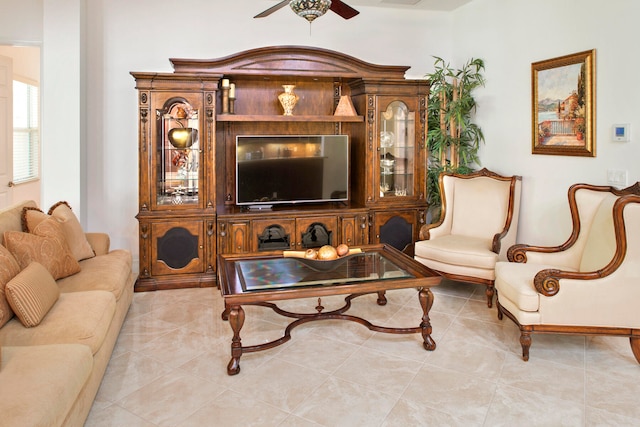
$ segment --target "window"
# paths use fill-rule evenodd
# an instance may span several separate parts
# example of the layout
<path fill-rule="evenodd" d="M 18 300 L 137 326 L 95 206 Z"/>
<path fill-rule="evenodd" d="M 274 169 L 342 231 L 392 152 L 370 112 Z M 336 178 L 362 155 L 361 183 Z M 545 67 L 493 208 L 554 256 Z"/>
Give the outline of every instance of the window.
<path fill-rule="evenodd" d="M 40 139 L 39 116 L 39 88 L 36 86 L 13 80 L 13 128 L 14 132 L 13 137 L 13 182 L 18 183 L 36 179 L 39 177 L 39 143 Z"/>

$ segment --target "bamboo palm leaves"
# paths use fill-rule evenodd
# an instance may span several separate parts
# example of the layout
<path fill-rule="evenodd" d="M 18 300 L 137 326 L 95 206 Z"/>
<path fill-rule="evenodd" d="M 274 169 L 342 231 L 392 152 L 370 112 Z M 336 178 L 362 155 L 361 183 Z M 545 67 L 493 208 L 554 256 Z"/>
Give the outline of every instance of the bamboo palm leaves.
<path fill-rule="evenodd" d="M 461 69 L 454 69 L 441 58 L 435 57 L 434 72 L 426 75 L 430 82 L 430 92 L 428 106 L 428 146 L 430 155 L 429 164 L 428 189 L 428 203 L 435 206 L 441 204 L 437 184 L 438 175 L 444 170 L 460 173 L 468 173 L 472 171 L 472 167 L 480 163 L 477 155 L 480 144 L 485 139 L 482 131 L 472 120 L 476 105 L 472 92 L 485 83 L 482 73 L 484 69 L 484 60 L 471 58 Z"/>

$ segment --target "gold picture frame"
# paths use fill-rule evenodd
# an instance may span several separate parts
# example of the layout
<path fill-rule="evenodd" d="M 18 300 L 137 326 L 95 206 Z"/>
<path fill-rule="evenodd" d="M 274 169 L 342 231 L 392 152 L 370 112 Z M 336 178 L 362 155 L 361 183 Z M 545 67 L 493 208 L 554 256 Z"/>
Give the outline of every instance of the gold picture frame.
<path fill-rule="evenodd" d="M 595 134 L 595 49 L 532 63 L 532 154 L 540 154 L 596 157 Z"/>

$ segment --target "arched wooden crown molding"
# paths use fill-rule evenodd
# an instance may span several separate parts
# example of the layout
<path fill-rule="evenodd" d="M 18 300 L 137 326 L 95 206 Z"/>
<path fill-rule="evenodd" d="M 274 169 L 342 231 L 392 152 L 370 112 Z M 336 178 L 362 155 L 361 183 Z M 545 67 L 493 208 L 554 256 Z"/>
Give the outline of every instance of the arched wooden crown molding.
<path fill-rule="evenodd" d="M 197 73 L 228 74 L 236 76 L 247 75 L 258 76 L 262 75 L 330 77 L 353 78 L 404 79 L 405 73 L 411 67 L 405 66 L 393 66 L 372 64 L 342 53 L 317 47 L 293 46 L 272 46 L 248 50 L 217 59 L 188 59 L 170 58 L 175 73 Z"/>

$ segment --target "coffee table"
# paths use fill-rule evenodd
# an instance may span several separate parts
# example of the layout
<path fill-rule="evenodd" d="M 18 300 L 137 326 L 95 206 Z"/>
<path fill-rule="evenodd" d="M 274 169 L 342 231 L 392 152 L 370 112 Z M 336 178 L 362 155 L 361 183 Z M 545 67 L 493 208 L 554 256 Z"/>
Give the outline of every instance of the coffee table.
<path fill-rule="evenodd" d="M 218 273 L 220 290 L 226 306 L 222 314 L 223 320 L 228 320 L 233 332 L 231 347 L 231 359 L 227 367 L 227 374 L 232 375 L 240 373 L 240 359 L 242 354 L 269 349 L 289 341 L 293 327 L 312 321 L 327 319 L 339 319 L 357 322 L 374 331 L 397 334 L 422 333 L 424 349 L 432 351 L 437 347 L 431 336 L 432 329 L 428 315 L 434 299 L 430 288 L 439 284 L 441 280 L 440 275 L 389 245 L 381 244 L 362 246 L 362 253 L 350 255 L 335 261 L 310 261 L 302 259 L 283 257 L 282 253 L 218 254 Z M 350 307 L 352 299 L 365 294 L 378 293 L 377 303 L 384 306 L 387 301 L 385 294 L 387 290 L 409 288 L 419 289 L 418 297 L 423 313 L 419 326 L 403 328 L 377 326 L 362 318 L 345 314 Z M 296 319 L 287 326 L 281 338 L 260 345 L 242 346 L 240 334 L 245 318 L 244 305 L 257 305 L 270 308 L 280 315 Z M 319 298 L 315 313 L 293 313 L 282 309 L 272 302 L 310 297 Z M 335 310 L 325 312 L 320 298 L 335 295 L 347 295 L 344 306 Z"/>

